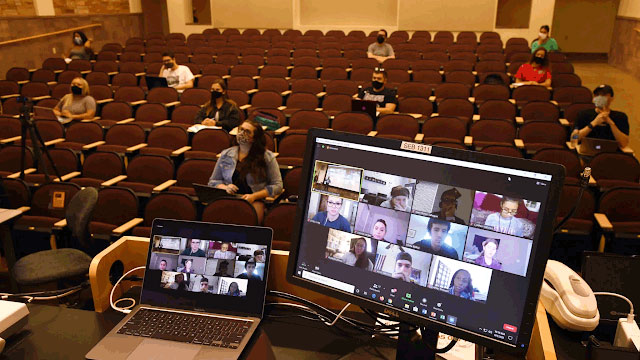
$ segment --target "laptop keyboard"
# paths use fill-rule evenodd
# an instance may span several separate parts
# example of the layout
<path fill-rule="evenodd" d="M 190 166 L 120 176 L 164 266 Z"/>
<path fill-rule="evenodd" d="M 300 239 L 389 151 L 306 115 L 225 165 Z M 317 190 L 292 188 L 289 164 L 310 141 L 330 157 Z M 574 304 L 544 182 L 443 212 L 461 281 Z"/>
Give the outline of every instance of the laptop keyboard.
<path fill-rule="evenodd" d="M 174 341 L 225 348 L 237 349 L 239 344 L 247 333 L 251 325 L 251 321 L 222 318 L 149 309 L 142 308 L 137 312 L 118 330 L 117 334 L 122 334 Z"/>

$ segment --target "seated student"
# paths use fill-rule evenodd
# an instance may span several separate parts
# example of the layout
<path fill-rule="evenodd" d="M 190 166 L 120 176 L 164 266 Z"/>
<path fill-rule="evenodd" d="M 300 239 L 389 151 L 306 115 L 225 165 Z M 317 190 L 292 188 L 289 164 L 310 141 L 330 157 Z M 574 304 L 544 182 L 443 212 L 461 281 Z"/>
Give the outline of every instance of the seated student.
<path fill-rule="evenodd" d="M 546 48 L 540 48 L 531 54 L 530 61 L 521 65 L 514 77 L 516 78 L 516 82 L 525 85 L 538 85 L 547 87 L 551 86 L 551 73 L 549 69 L 549 62 Z"/>
<path fill-rule="evenodd" d="M 502 264 L 496 259 L 494 257 L 496 253 L 499 246 L 499 240 L 491 238 L 488 238 L 482 242 L 483 251 L 481 251 L 480 256 L 476 259 L 475 264 L 491 268 L 497 270 L 502 270 Z"/>
<path fill-rule="evenodd" d="M 87 37 L 82 31 L 74 31 L 72 37 L 72 41 L 73 45 L 71 49 L 68 57 L 72 60 L 91 60 L 94 53 L 91 47 L 91 41 Z"/>
<path fill-rule="evenodd" d="M 427 226 L 427 229 L 430 235 L 430 240 L 424 239 L 413 244 L 419 246 L 422 251 L 426 251 L 430 253 L 455 259 L 459 259 L 459 255 L 456 249 L 445 243 L 446 238 L 450 229 L 451 224 L 447 221 L 433 218 L 429 218 Z"/>
<path fill-rule="evenodd" d="M 245 263 L 245 272 L 242 273 L 235 278 L 254 280 L 258 280 L 258 281 L 262 280 L 260 276 L 254 273 L 254 272 L 256 268 L 256 262 L 254 258 L 247 260 Z"/>
<path fill-rule="evenodd" d="M 231 282 L 228 289 L 227 295 L 236 296 L 241 296 L 241 292 L 242 293 L 239 289 L 239 287 L 237 283 L 235 282 Z"/>
<path fill-rule="evenodd" d="M 395 58 L 393 47 L 389 43 L 385 42 L 387 35 L 387 30 L 381 29 L 378 33 L 377 37 L 375 42 L 369 45 L 367 52 L 368 58 L 373 58 L 377 60 L 381 64 L 386 60 Z"/>
<path fill-rule="evenodd" d="M 264 263 L 265 261 L 265 255 L 263 250 L 259 249 L 254 251 L 253 256 L 256 262 L 260 263 Z"/>
<path fill-rule="evenodd" d="M 162 259 L 159 264 L 159 270 L 165 271 L 167 266 L 167 261 L 164 259 Z"/>
<path fill-rule="evenodd" d="M 408 203 L 408 199 L 410 195 L 410 193 L 408 189 L 400 185 L 392 187 L 390 195 L 391 198 L 385 201 L 380 204 L 381 207 L 391 208 L 397 210 L 405 211 L 409 211 L 410 207 Z"/>
<path fill-rule="evenodd" d="M 387 230 L 387 224 L 385 220 L 383 219 L 377 219 L 372 228 L 371 234 L 374 239 L 379 241 L 383 241 L 395 244 L 397 244 L 397 243 L 396 239 L 390 240 L 386 240 L 385 238 Z"/>
<path fill-rule="evenodd" d="M 407 252 L 403 251 L 397 254 L 396 259 L 394 270 L 393 278 L 400 279 L 406 282 L 416 282 L 411 278 L 412 260 L 412 256 Z"/>
<path fill-rule="evenodd" d="M 522 237 L 524 232 L 524 226 L 523 221 L 515 217 L 518 211 L 520 199 L 511 198 L 504 196 L 500 201 L 501 212 L 493 213 L 488 215 L 485 221 L 485 225 L 490 227 L 493 231 Z"/>
<path fill-rule="evenodd" d="M 207 278 L 203 276 L 200 281 L 200 292 L 203 293 L 209 293 L 209 282 Z"/>
<path fill-rule="evenodd" d="M 274 154 L 266 148 L 264 131 L 258 122 L 246 119 L 238 128 L 238 133 L 234 140 L 239 144 L 222 151 L 207 185 L 226 190 L 230 194 L 241 194 L 243 198 L 253 205 L 258 216 L 258 222 L 262 223 L 265 207 L 263 199 L 270 196 L 275 197 L 282 192 L 283 184 L 279 166 Z"/>
<path fill-rule="evenodd" d="M 322 211 L 317 212 L 315 216 L 311 220 L 316 222 L 324 226 L 335 229 L 347 232 L 351 232 L 351 227 L 349 221 L 345 217 L 340 214 L 340 210 L 343 202 L 342 198 L 335 196 L 328 196 L 327 203 L 327 211 L 322 212 Z"/>
<path fill-rule="evenodd" d="M 465 299 L 474 300 L 474 291 L 472 283 L 471 275 L 468 271 L 463 269 L 458 269 L 454 274 L 451 280 L 449 290 L 449 294 L 451 294 Z"/>
<path fill-rule="evenodd" d="M 456 216 L 455 213 L 457 210 L 458 200 L 462 195 L 456 188 L 452 188 L 443 192 L 441 195 L 439 206 L 441 210 L 432 214 L 443 220 L 451 221 L 462 224 L 467 224 L 464 220 Z"/>
<path fill-rule="evenodd" d="M 184 280 L 184 274 L 175 274 L 174 278 L 174 282 L 169 285 L 169 288 L 175 290 L 182 291 L 186 291 L 188 288 L 189 282 Z"/>
<path fill-rule="evenodd" d="M 226 259 L 231 260 L 235 259 L 236 253 L 232 251 L 229 251 L 229 246 L 231 245 L 227 242 L 223 242 L 220 249 L 215 251 L 214 254 L 213 258 L 216 259 Z"/>
<path fill-rule="evenodd" d="M 222 260 L 218 265 L 218 272 L 215 273 L 214 276 L 228 276 L 228 270 L 229 262 L 225 260 Z"/>
<path fill-rule="evenodd" d="M 191 273 L 191 274 L 195 273 L 194 269 L 192 268 L 193 260 L 191 259 L 185 259 L 183 262 L 183 266 L 179 267 L 178 267 L 177 271 L 183 273 Z"/>
<path fill-rule="evenodd" d="M 228 132 L 240 124 L 240 111 L 235 102 L 228 97 L 227 91 L 227 87 L 223 79 L 217 78 L 211 86 L 211 99 L 203 105 L 194 120 L 194 124 L 202 124 L 208 126 L 217 126 L 221 127 Z"/>
<path fill-rule="evenodd" d="M 397 93 L 395 89 L 390 89 L 385 87 L 387 80 L 387 75 L 383 68 L 375 68 L 372 77 L 372 86 L 359 90 L 358 97 L 359 99 L 378 102 L 376 110 L 381 114 L 388 114 L 392 113 L 396 110 L 397 102 L 396 97 Z"/>
<path fill-rule="evenodd" d="M 597 108 L 583 110 L 579 113 L 576 122 L 576 126 L 579 130 L 579 141 L 586 137 L 617 141 L 620 147 L 624 147 L 628 145 L 629 141 L 629 123 L 627 115 L 623 112 L 611 110 L 611 104 L 614 98 L 614 93 L 611 86 L 602 84 L 593 91 L 594 95 L 593 102 Z"/>
<path fill-rule="evenodd" d="M 367 244 L 365 238 L 359 237 L 356 241 L 353 247 L 345 255 L 343 259 L 343 263 L 347 265 L 357 267 L 365 270 L 372 271 L 373 269 L 373 264 L 369 258 L 369 254 L 367 251 Z"/>
<path fill-rule="evenodd" d="M 558 45 L 555 39 L 549 36 L 550 29 L 548 25 L 544 25 L 540 27 L 539 35 L 537 39 L 533 41 L 531 45 L 531 49 L 532 53 L 536 51 L 540 47 L 544 48 L 548 51 L 559 51 Z"/>
<path fill-rule="evenodd" d="M 163 67 L 162 65 L 158 76 L 166 78 L 168 86 L 174 88 L 180 92 L 186 89 L 194 87 L 194 76 L 191 71 L 187 66 L 177 64 L 175 58 L 174 52 L 166 52 L 162 54 Z"/>
<path fill-rule="evenodd" d="M 186 248 L 181 254 L 181 255 L 194 256 L 198 256 L 202 257 L 206 256 L 204 251 L 200 249 L 199 250 L 200 244 L 200 240 L 198 239 L 191 239 L 190 246 L 191 247 Z"/>
<path fill-rule="evenodd" d="M 56 116 L 61 116 L 73 120 L 82 120 L 94 118 L 96 111 L 96 102 L 94 98 L 90 96 L 89 85 L 85 79 L 81 77 L 78 77 L 73 79 L 70 85 L 71 92 L 63 96 L 56 106 L 52 109 Z"/>

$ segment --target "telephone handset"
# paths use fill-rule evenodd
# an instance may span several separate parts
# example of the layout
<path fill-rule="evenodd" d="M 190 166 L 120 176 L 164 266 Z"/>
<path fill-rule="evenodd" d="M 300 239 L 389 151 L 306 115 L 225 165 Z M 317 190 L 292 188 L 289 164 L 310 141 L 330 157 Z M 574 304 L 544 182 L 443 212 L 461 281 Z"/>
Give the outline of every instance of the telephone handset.
<path fill-rule="evenodd" d="M 557 324 L 562 328 L 573 331 L 590 331 L 594 329 L 598 326 L 600 317 L 597 307 L 597 303 L 593 292 L 589 286 L 580 276 L 567 266 L 557 261 L 552 260 L 548 260 L 546 267 L 540 295 L 540 298 L 546 310 Z"/>

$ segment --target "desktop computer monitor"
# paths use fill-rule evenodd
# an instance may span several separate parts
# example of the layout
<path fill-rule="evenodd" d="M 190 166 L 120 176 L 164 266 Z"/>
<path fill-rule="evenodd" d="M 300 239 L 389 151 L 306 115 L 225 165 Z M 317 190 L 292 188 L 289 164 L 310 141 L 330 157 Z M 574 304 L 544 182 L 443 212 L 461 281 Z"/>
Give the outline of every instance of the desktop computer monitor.
<path fill-rule="evenodd" d="M 287 272 L 288 282 L 376 311 L 396 316 L 402 320 L 489 347 L 523 353 L 527 350 L 535 318 L 537 302 L 552 238 L 552 230 L 559 194 L 564 178 L 564 168 L 559 165 L 406 142 L 317 129 L 312 129 L 308 135 L 296 218 Z"/>

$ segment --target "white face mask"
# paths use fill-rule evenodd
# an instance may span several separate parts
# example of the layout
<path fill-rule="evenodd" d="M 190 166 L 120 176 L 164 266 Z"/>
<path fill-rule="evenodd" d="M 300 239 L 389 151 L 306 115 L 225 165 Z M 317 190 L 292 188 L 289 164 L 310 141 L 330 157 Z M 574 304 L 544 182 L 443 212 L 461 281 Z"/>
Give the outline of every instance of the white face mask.
<path fill-rule="evenodd" d="M 544 33 L 541 33 L 540 31 L 539 35 L 540 39 L 544 39 L 543 40 L 547 38 L 548 35 Z"/>

